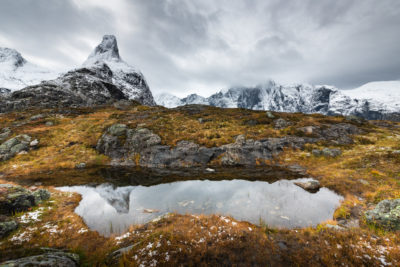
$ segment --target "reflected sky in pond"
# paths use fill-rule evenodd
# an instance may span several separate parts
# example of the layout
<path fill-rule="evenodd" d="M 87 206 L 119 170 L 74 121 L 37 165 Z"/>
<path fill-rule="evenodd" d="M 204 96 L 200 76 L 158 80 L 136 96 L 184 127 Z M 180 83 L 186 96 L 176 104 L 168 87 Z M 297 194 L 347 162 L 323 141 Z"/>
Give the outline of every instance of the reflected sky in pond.
<path fill-rule="evenodd" d="M 257 224 L 261 222 L 276 227 L 294 228 L 314 225 L 332 218 L 334 210 L 337 208 L 342 197 L 325 188 L 321 188 L 317 193 L 312 194 L 293 184 L 296 180 L 281 180 L 270 184 L 266 182 L 241 180 L 219 181 L 198 180 L 184 181 L 156 185 L 148 187 L 140 186 L 115 187 L 110 184 L 103 184 L 95 187 L 85 186 L 59 187 L 60 190 L 81 193 L 82 199 L 75 212 L 80 215 L 91 229 L 96 230 L 105 235 L 112 233 L 120 234 L 128 229 L 129 225 L 146 223 L 160 216 L 170 212 L 197 214 L 217 214 L 228 215 L 238 220 L 248 221 Z"/>

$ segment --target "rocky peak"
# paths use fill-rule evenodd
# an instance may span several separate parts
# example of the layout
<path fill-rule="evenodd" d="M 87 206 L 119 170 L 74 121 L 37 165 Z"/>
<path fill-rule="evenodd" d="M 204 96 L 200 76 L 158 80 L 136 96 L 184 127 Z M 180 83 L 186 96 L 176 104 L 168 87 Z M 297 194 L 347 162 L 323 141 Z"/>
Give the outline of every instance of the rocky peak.
<path fill-rule="evenodd" d="M 122 60 L 120 58 L 119 51 L 116 38 L 114 35 L 104 35 L 102 41 L 89 56 L 84 65 L 88 63 L 93 63 L 101 61 L 118 61 Z"/>
<path fill-rule="evenodd" d="M 19 52 L 13 49 L 7 48 L 1 48 L 0 46 L 0 64 L 5 64 L 10 65 L 15 68 L 17 68 L 23 66 L 27 61 L 23 58 Z"/>

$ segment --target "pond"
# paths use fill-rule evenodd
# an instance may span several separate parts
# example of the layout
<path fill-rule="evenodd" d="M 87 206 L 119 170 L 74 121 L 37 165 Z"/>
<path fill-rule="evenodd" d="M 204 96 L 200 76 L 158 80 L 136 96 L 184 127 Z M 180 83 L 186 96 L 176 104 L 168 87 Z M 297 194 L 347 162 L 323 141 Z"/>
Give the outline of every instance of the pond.
<path fill-rule="evenodd" d="M 242 180 L 191 180 L 179 181 L 148 186 L 137 185 L 131 186 L 118 186 L 108 183 L 91 186 L 87 185 L 58 187 L 59 190 L 78 193 L 82 195 L 82 199 L 74 212 L 80 215 L 91 229 L 107 236 L 111 234 L 120 234 L 127 230 L 130 225 L 146 223 L 158 217 L 171 212 L 176 212 L 182 214 L 218 214 L 231 216 L 238 220 L 242 220 L 257 224 L 264 223 L 270 226 L 282 228 L 292 228 L 312 226 L 332 218 L 334 212 L 343 198 L 327 188 L 321 188 L 317 193 L 310 193 L 295 185 L 294 182 L 306 179 L 288 180 L 279 180 L 274 182 Z"/>

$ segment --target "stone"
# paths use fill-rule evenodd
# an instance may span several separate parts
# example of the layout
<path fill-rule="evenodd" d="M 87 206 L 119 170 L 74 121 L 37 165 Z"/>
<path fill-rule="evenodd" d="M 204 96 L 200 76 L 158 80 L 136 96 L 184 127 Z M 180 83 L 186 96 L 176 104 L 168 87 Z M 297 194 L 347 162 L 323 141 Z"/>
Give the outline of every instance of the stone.
<path fill-rule="evenodd" d="M 347 229 L 338 225 L 326 224 L 325 227 L 329 229 L 332 229 L 338 231 L 343 231 Z"/>
<path fill-rule="evenodd" d="M 0 134 L 0 142 L 2 142 L 8 138 L 11 134 L 12 132 L 10 128 L 6 127 L 6 128 L 1 129 Z"/>
<path fill-rule="evenodd" d="M 24 211 L 35 205 L 35 197 L 32 192 L 22 187 L 17 186 L 5 185 L 0 185 L 0 214 L 6 215 L 10 215 L 20 211 Z"/>
<path fill-rule="evenodd" d="M 4 161 L 9 159 L 13 157 L 22 151 L 28 151 L 29 149 L 29 145 L 31 141 L 31 137 L 27 135 L 23 134 L 10 139 L 6 141 L 2 144 L 0 146 L 0 161 Z"/>
<path fill-rule="evenodd" d="M 317 157 L 322 156 L 322 151 L 318 149 L 313 149 L 312 152 L 313 155 Z"/>
<path fill-rule="evenodd" d="M 280 118 L 274 121 L 274 128 L 277 129 L 284 129 L 290 126 L 291 124 L 291 123 L 281 118 Z"/>
<path fill-rule="evenodd" d="M 365 216 L 367 223 L 376 225 L 383 228 L 387 230 L 393 230 L 395 231 L 400 230 L 400 199 L 394 199 L 392 200 L 384 200 L 378 203 L 376 207 L 372 210 L 366 211 Z"/>
<path fill-rule="evenodd" d="M 39 143 L 39 140 L 37 139 L 34 140 L 30 142 L 30 147 L 37 147 Z"/>
<path fill-rule="evenodd" d="M 113 103 L 113 105 L 116 109 L 121 110 L 128 110 L 138 104 L 138 102 L 128 100 L 122 99 L 124 100 L 120 100 Z"/>
<path fill-rule="evenodd" d="M 304 181 L 300 181 L 294 182 L 294 184 L 302 188 L 307 191 L 314 193 L 318 191 L 320 189 L 320 185 L 319 181 L 316 180 L 312 178 L 306 178 L 309 180 Z"/>
<path fill-rule="evenodd" d="M 11 260 L 4 262 L 0 263 L 0 266 L 8 267 L 17 266 L 29 266 L 52 267 L 79 267 L 79 255 L 73 253 L 69 253 L 57 250 L 50 250 L 47 252 L 39 255 L 27 257 Z"/>
<path fill-rule="evenodd" d="M 4 216 L 0 215 L 0 238 L 2 238 L 6 236 L 11 232 L 17 229 L 18 227 L 18 223 L 14 219 Z"/>
<path fill-rule="evenodd" d="M 336 157 L 341 155 L 342 153 L 340 149 L 336 149 L 324 148 L 322 151 L 322 155 L 326 157 Z"/>
<path fill-rule="evenodd" d="M 39 204 L 40 202 L 45 201 L 51 198 L 51 193 L 47 190 L 43 189 L 39 189 L 35 191 L 34 190 L 33 195 L 35 199 L 35 204 Z"/>
<path fill-rule="evenodd" d="M 54 122 L 50 121 L 48 121 L 44 124 L 47 126 L 54 126 Z"/>
<path fill-rule="evenodd" d="M 268 111 L 267 110 L 266 115 L 269 119 L 275 119 L 276 118 L 273 114 L 272 112 Z"/>
<path fill-rule="evenodd" d="M 364 120 L 363 118 L 352 115 L 348 115 L 350 116 L 345 116 L 345 120 L 351 122 L 359 124 L 361 124 L 365 122 L 365 118 Z"/>
<path fill-rule="evenodd" d="M 86 168 L 86 163 L 79 163 L 75 165 L 75 168 L 78 169 L 82 169 Z"/>
<path fill-rule="evenodd" d="M 42 119 L 46 117 L 44 114 L 39 114 L 35 115 L 29 118 L 30 121 L 33 121 Z"/>

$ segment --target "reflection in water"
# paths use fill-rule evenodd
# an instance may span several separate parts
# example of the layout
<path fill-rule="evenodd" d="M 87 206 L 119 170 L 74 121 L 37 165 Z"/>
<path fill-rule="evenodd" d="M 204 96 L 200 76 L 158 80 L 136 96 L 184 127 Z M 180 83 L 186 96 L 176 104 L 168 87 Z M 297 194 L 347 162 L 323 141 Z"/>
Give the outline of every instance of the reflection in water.
<path fill-rule="evenodd" d="M 115 187 L 110 184 L 104 184 L 96 187 L 82 186 L 62 187 L 58 188 L 63 191 L 77 192 L 82 195 L 82 199 L 75 211 L 82 217 L 91 229 L 96 230 L 105 235 L 112 233 L 121 233 L 127 230 L 128 225 L 146 223 L 161 215 L 171 212 L 197 214 L 218 214 L 229 215 L 238 220 L 243 220 L 258 224 L 262 221 L 271 226 L 292 228 L 314 225 L 331 218 L 342 197 L 325 188 L 320 189 L 317 193 L 312 194 L 293 184 L 296 180 L 281 180 L 271 184 L 259 181 L 234 180 L 226 181 L 191 180 L 151 186 L 150 187 L 140 186 Z"/>

